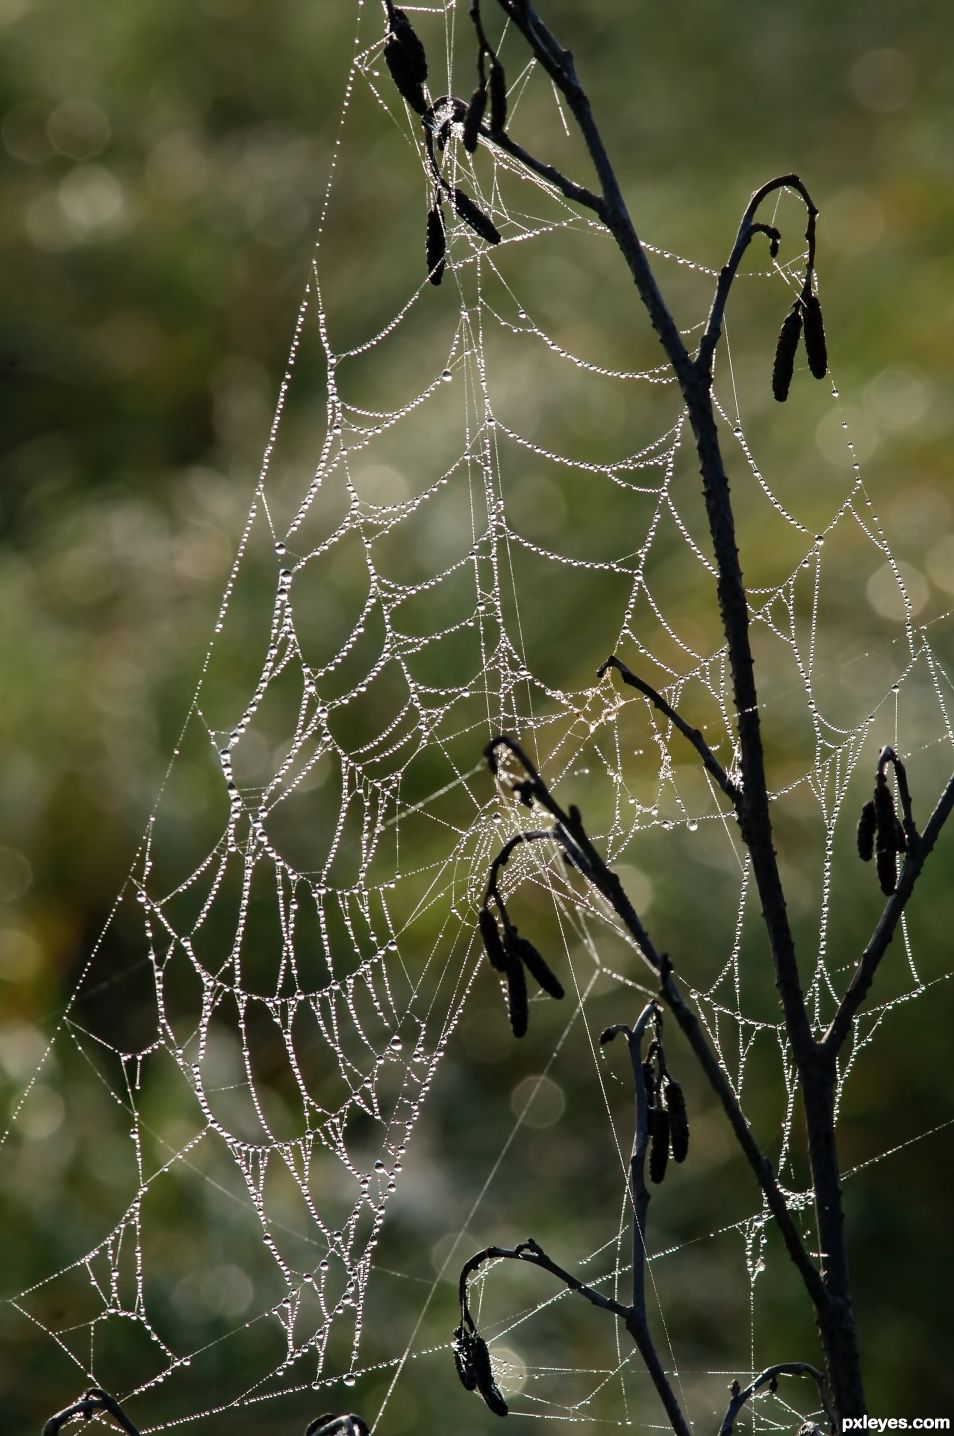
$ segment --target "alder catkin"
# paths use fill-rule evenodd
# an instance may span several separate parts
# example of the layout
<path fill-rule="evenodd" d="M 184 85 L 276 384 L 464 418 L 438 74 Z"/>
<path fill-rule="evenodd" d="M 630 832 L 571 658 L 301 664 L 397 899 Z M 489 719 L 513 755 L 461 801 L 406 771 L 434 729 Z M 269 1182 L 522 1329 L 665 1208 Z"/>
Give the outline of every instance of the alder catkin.
<path fill-rule="evenodd" d="M 460 218 L 476 233 L 492 244 L 498 244 L 502 237 L 488 216 L 459 188 L 455 188 L 453 199 L 455 209 Z"/>
<path fill-rule="evenodd" d="M 653 1107 L 649 1115 L 650 1144 L 649 1159 L 649 1173 L 652 1183 L 659 1184 L 663 1180 L 668 1162 L 670 1142 L 670 1124 L 668 1115 L 662 1107 Z"/>
<path fill-rule="evenodd" d="M 827 348 L 821 306 L 815 293 L 810 290 L 802 296 L 803 314 L 804 342 L 810 371 L 816 379 L 824 378 L 828 369 Z"/>
<path fill-rule="evenodd" d="M 400 94 L 417 113 L 423 114 L 427 107 L 423 87 L 428 71 L 424 47 L 403 10 L 395 7 L 389 10 L 390 36 L 384 48 L 385 63 Z"/>
<path fill-rule="evenodd" d="M 561 999 L 565 996 L 563 987 L 540 953 L 527 939 L 515 934 L 508 947 L 510 954 L 524 963 L 528 971 L 542 989 L 556 999 Z"/>
<path fill-rule="evenodd" d="M 470 153 L 474 153 L 477 147 L 480 127 L 484 115 L 487 98 L 487 91 L 485 86 L 482 82 L 474 92 L 469 103 L 464 117 L 462 138 L 465 149 Z"/>
<path fill-rule="evenodd" d="M 897 871 L 895 849 L 879 846 L 876 855 L 876 866 L 881 890 L 888 897 L 896 891 Z"/>
<path fill-rule="evenodd" d="M 892 793 L 883 775 L 879 775 L 875 788 L 873 801 L 875 810 L 877 846 L 891 852 L 895 851 L 897 844 L 897 819 Z"/>
<path fill-rule="evenodd" d="M 472 1391 L 476 1389 L 477 1379 L 471 1356 L 473 1343 L 473 1339 L 462 1327 L 458 1327 L 454 1333 L 453 1353 L 458 1376 L 465 1389 Z"/>
<path fill-rule="evenodd" d="M 478 1334 L 474 1333 L 466 1338 L 468 1345 L 468 1363 L 475 1379 L 474 1384 L 490 1410 L 500 1416 L 507 1416 L 508 1407 L 494 1379 L 489 1351 L 485 1342 Z"/>
<path fill-rule="evenodd" d="M 526 980 L 522 964 L 515 960 L 510 962 L 506 970 L 508 988 L 509 1014 L 513 1035 L 518 1038 L 526 1034 L 528 1022 L 528 1006 Z"/>
<path fill-rule="evenodd" d="M 493 968 L 502 972 L 506 971 L 509 964 L 504 949 L 497 922 L 488 908 L 484 907 L 479 912 L 479 929 L 486 954 Z"/>
<path fill-rule="evenodd" d="M 772 384 L 773 395 L 777 401 L 784 402 L 787 398 L 794 370 L 794 362 L 803 322 L 801 301 L 796 301 L 787 314 L 782 324 L 777 343 L 773 365 Z"/>
<path fill-rule="evenodd" d="M 505 74 L 503 68 L 495 57 L 492 62 L 489 83 L 490 107 L 490 127 L 492 134 L 497 135 L 502 134 L 505 129 L 507 113 L 507 91 Z"/>
<path fill-rule="evenodd" d="M 869 800 L 862 808 L 857 827 L 857 847 L 859 855 L 863 861 L 870 862 L 874 853 L 874 842 L 876 827 L 876 813 L 874 801 Z"/>
<path fill-rule="evenodd" d="M 684 1162 L 688 1152 L 689 1130 L 684 1092 L 679 1083 L 668 1079 L 665 1088 L 665 1099 L 669 1122 L 669 1131 L 671 1152 L 674 1160 L 678 1163 Z"/>
<path fill-rule="evenodd" d="M 648 1059 L 643 1062 L 642 1067 L 644 1083 L 648 1105 L 651 1107 L 655 1104 L 658 1082 L 654 1064 Z"/>
<path fill-rule="evenodd" d="M 446 246 L 446 235 L 441 206 L 436 202 L 428 212 L 426 235 L 426 259 L 429 281 L 435 285 L 440 285 L 445 266 Z"/>

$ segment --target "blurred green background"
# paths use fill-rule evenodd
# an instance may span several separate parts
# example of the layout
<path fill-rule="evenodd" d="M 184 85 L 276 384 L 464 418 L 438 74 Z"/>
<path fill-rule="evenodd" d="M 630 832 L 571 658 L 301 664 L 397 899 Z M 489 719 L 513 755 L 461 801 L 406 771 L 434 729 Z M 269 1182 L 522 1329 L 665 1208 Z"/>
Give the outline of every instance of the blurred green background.
<path fill-rule="evenodd" d="M 43 1034 L 75 985 L 129 868 L 189 704 L 259 468 L 309 263 L 353 38 L 352 0 L 198 0 L 117 6 L 102 0 L 0 0 L 2 487 L 0 642 L 5 695 L 0 718 L 0 1071 L 9 1108 L 43 1052 Z M 866 480 L 922 622 L 949 661 L 954 563 L 950 446 L 954 369 L 954 65 L 947 4 L 879 0 L 769 6 L 754 0 L 606 0 L 598 6 L 561 2 L 540 7 L 575 55 L 642 236 L 712 267 L 723 260 L 748 193 L 770 174 L 797 169 L 820 204 L 819 271 L 834 370 Z M 952 1316 L 950 1202 L 940 1175 L 953 1153 L 948 1129 L 857 1176 L 847 1188 L 860 1321 L 875 1414 L 943 1414 L 952 1389 L 942 1361 Z M 548 1046 L 518 1054 L 486 1033 L 502 1016 L 484 987 L 421 1126 L 421 1183 L 439 1178 L 445 1222 L 398 1220 L 394 1247 L 406 1271 L 460 1225 L 495 1138 L 455 1114 L 510 1101 Z M 22 1287 L 116 1200 L 75 1147 L 98 1140 L 95 1094 L 80 1132 L 54 1092 L 28 1146 L 0 1174 L 10 1235 L 0 1295 Z M 950 1120 L 949 997 L 944 983 L 894 1017 L 859 1073 L 843 1123 L 846 1167 Z M 339 217 L 352 242 L 333 248 L 356 334 L 392 317 L 395 293 L 420 282 L 421 188 L 409 164 L 406 190 L 381 112 L 367 108 L 365 174 L 341 180 Z M 34 1429 L 73 1390 L 46 1343 L 10 1326 L 0 1318 L 0 1416 L 10 1429 Z M 555 1074 L 576 1127 L 540 1127 L 526 1164 L 547 1176 L 546 1222 L 556 1247 L 577 1222 L 588 1118 L 566 1074 Z M 754 397 L 745 416 L 794 485 L 845 463 L 828 411 L 778 410 Z M 747 1286 L 731 1292 L 692 1265 L 690 1247 L 671 1295 L 698 1368 L 718 1365 L 721 1328 L 746 1320 Z M 929 976 L 948 971 L 950 835 L 911 920 Z M 606 417 L 558 412 L 541 375 L 521 371 L 520 411 L 546 413 L 546 440 L 557 450 L 597 449 Z M 666 853 L 639 856 L 656 883 L 653 917 L 665 934 L 700 930 L 705 884 L 681 883 Z M 477 1425 L 481 1417 L 442 1369 L 438 1385 L 404 1378 L 389 1430 L 432 1429 L 439 1399 Z M 729 323 L 739 387 L 760 393 L 776 320 L 744 302 Z M 653 353 L 621 265 L 603 298 L 614 362 Z M 796 1292 L 784 1278 L 763 1300 L 777 1360 L 803 1356 L 813 1340 Z M 745 1181 L 712 1125 L 708 1156 L 719 1176 L 700 1223 L 712 1231 Z M 827 618 L 831 653 L 863 647 L 872 610 L 848 591 Z M 318 456 L 323 398 L 320 373 L 306 361 L 298 378 L 303 458 Z M 514 1213 L 501 1192 L 473 1244 L 525 1234 L 533 1203 Z M 600 302 L 568 261 L 546 282 L 575 316 Z M 584 1316 L 573 1325 L 574 1365 L 605 1362 L 612 1335 Z M 612 1176 L 588 1180 L 586 1244 L 597 1245 L 602 1207 L 616 1223 Z M 699 1224 L 699 1189 L 680 1188 L 668 1221 L 681 1241 Z M 863 933 L 874 910 L 851 876 L 845 900 Z M 539 663 L 562 663 L 563 627 L 548 621 Z M 198 1222 L 184 1260 L 197 1268 L 209 1259 Z M 377 245 L 378 200 L 394 221 L 385 252 Z M 540 111 L 528 117 L 538 153 L 550 143 Z M 120 925 L 115 972 L 136 962 Z M 402 1344 L 370 1330 L 382 1359 Z M 917 786 L 922 813 L 941 769 Z M 241 1309 L 242 1290 L 218 1312 L 229 1323 Z M 446 1302 L 433 1341 L 448 1339 Z M 169 1203 L 170 1245 L 182 1215 Z"/>

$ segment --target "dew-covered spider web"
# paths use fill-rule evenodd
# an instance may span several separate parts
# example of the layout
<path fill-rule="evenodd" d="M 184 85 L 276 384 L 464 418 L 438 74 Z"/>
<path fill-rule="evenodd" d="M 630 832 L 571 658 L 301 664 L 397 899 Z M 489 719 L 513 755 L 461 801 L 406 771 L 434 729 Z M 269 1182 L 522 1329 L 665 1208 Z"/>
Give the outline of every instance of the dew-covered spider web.
<path fill-rule="evenodd" d="M 434 188 L 418 118 L 405 106 L 382 62 L 383 13 L 358 0 L 318 241 L 260 475 L 195 697 L 129 880 L 13 1113 L 3 1148 L 10 1189 L 39 1092 L 61 1091 L 73 1137 L 59 1198 L 73 1215 L 28 1287 L 4 1294 L 5 1328 L 44 1362 L 37 1421 L 96 1383 L 117 1395 L 142 1430 L 295 1431 L 319 1411 L 357 1410 L 380 1433 L 435 1429 L 438 1417 L 476 1431 L 494 1419 L 454 1378 L 457 1271 L 479 1247 L 534 1237 L 582 1280 L 627 1300 L 632 1220 L 626 1186 L 633 1116 L 626 1054 L 597 1045 L 607 1023 L 633 1021 L 652 991 L 650 975 L 611 911 L 547 841 L 518 848 L 501 876 L 509 910 L 559 975 L 567 997 L 531 996 L 528 1037 L 512 1039 L 504 988 L 483 958 L 476 922 L 491 861 L 512 835 L 548 821 L 489 773 L 481 750 L 499 732 L 517 737 L 564 808 L 575 802 L 660 948 L 669 953 L 811 1243 L 813 1215 L 795 1086 L 748 861 L 730 809 L 691 748 L 651 702 L 595 670 L 611 652 L 666 696 L 733 773 L 736 727 L 698 471 L 682 401 L 612 241 L 594 218 L 491 142 L 469 155 L 452 127 L 440 163 L 501 233 L 494 246 L 445 207 L 449 252 L 441 286 L 428 282 L 423 231 Z M 922 823 L 947 775 L 954 747 L 945 603 L 893 554 L 867 490 L 844 400 L 799 364 L 786 407 L 771 400 L 774 333 L 804 275 L 804 210 L 787 194 L 762 217 L 783 230 L 779 258 L 755 244 L 731 299 L 715 385 L 750 605 L 777 844 L 813 1019 L 824 1028 L 882 907 L 875 878 L 854 855 L 854 824 L 885 742 L 905 757 Z M 649 1307 L 662 1359 L 695 1419 L 723 1410 L 726 1384 L 776 1360 L 818 1359 L 805 1304 L 760 1197 L 675 1032 L 666 1053 L 690 1100 L 691 1155 L 654 1193 L 647 1226 Z M 471 1297 L 514 1420 L 650 1428 L 663 1417 L 637 1353 L 615 1323 L 540 1273 L 505 1264 L 484 1268 Z M 950 976 L 916 900 L 846 1052 L 839 1098 L 871 1092 L 870 1046 Z M 586 161 L 555 91 L 494 16 L 512 128 L 539 157 L 587 181 Z M 702 235 L 695 257 L 645 246 L 690 349 L 697 341 L 731 234 Z M 409 10 L 428 52 L 430 96 L 471 93 L 476 45 L 465 9 L 450 1 Z M 894 1160 L 930 1134 L 917 1113 L 854 1138 L 846 1170 Z M 755 1403 L 757 1424 L 786 1430 L 818 1404 L 794 1381 Z M 824 302 L 824 203 L 818 279 Z"/>

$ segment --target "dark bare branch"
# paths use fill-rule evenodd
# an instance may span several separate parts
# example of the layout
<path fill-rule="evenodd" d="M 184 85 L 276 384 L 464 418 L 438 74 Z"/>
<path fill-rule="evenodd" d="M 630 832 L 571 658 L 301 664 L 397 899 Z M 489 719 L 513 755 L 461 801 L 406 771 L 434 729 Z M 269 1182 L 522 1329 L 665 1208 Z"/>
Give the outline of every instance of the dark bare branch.
<path fill-rule="evenodd" d="M 702 759 L 704 766 L 736 808 L 739 804 L 740 796 L 738 787 L 723 769 L 706 743 L 699 730 L 690 726 L 667 701 L 662 695 L 635 674 L 615 656 L 611 656 L 598 668 L 597 677 L 601 677 L 611 668 L 618 671 L 624 683 L 642 693 L 658 710 L 664 714 L 696 750 Z"/>
<path fill-rule="evenodd" d="M 82 1416 L 85 1422 L 89 1421 L 95 1413 L 104 1412 L 110 1415 L 113 1419 L 128 1436 L 140 1436 L 139 1432 L 127 1416 L 119 1402 L 102 1388 L 92 1387 L 85 1393 L 84 1397 L 50 1418 L 43 1427 L 42 1436 L 56 1436 L 64 1426 L 78 1416 Z"/>
<path fill-rule="evenodd" d="M 499 735 L 484 750 L 493 773 L 498 772 L 498 753 L 502 748 L 518 760 L 526 773 L 534 798 L 556 819 L 555 833 L 582 873 L 612 907 L 637 946 L 644 960 L 659 980 L 661 996 L 674 1017 L 720 1103 L 778 1226 L 790 1256 L 800 1273 L 816 1309 L 825 1310 L 829 1300 L 817 1268 L 809 1256 L 793 1220 L 770 1163 L 756 1141 L 730 1083 L 708 1041 L 701 1023 L 683 996 L 668 956 L 657 950 L 616 874 L 611 871 L 589 838 L 577 809 L 562 810 L 519 743 L 509 735 Z"/>
<path fill-rule="evenodd" d="M 831 1433 L 837 1432 L 838 1427 L 823 1374 L 812 1365 L 802 1362 L 776 1364 L 763 1370 L 746 1388 L 740 1390 L 737 1383 L 733 1383 L 732 1397 L 719 1430 L 719 1436 L 732 1436 L 736 1419 L 747 1402 L 766 1386 L 774 1387 L 780 1375 L 807 1376 L 814 1380 L 818 1388 L 820 1400 L 829 1422 Z"/>

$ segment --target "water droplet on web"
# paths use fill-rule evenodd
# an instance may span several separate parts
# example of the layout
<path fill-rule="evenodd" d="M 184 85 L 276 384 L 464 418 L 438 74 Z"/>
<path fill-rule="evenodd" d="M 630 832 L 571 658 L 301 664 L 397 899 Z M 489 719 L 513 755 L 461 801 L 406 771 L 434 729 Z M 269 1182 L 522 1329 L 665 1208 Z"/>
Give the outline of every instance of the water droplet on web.
<path fill-rule="evenodd" d="M 392 1052 L 400 1052 L 403 1047 L 403 1043 L 400 1037 L 395 1035 L 390 1040 L 389 1047 Z"/>
<path fill-rule="evenodd" d="M 356 1376 L 352 1373 L 347 1373 L 342 1378 L 343 1383 L 346 1387 L 353 1388 L 356 1384 Z"/>
<path fill-rule="evenodd" d="M 442 382 L 451 382 L 453 378 L 452 370 L 448 369 L 443 369 L 441 376 Z"/>

